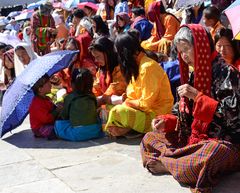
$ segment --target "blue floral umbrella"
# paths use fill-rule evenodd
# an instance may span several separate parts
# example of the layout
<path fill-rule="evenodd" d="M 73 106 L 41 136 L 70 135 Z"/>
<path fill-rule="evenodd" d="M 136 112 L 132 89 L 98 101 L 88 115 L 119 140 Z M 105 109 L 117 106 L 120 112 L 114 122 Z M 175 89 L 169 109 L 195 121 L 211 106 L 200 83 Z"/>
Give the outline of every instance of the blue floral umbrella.
<path fill-rule="evenodd" d="M 32 61 L 20 75 L 16 78 L 12 84 L 7 90 L 3 97 L 0 124 L 0 135 L 1 137 L 6 133 L 12 130 L 21 124 L 24 120 L 28 113 L 29 107 L 34 96 L 33 92 L 31 88 L 43 75 L 47 73 L 50 76 L 59 71 L 69 66 L 71 63 L 74 57 L 79 51 L 68 51 L 60 51 L 54 52 L 38 58 Z"/>

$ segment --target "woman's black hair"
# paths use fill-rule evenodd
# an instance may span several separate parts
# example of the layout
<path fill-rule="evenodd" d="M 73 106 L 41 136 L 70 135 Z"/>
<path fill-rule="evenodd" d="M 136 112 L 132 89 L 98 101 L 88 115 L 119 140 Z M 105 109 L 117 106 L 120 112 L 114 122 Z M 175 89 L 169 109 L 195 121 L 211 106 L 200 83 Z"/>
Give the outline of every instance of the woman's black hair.
<path fill-rule="evenodd" d="M 206 7 L 203 12 L 205 17 L 208 19 L 212 19 L 216 22 L 220 20 L 221 13 L 220 11 L 216 6 L 212 5 L 207 7 Z"/>
<path fill-rule="evenodd" d="M 240 42 L 238 40 L 234 40 L 233 38 L 233 34 L 232 30 L 224 28 L 221 28 L 221 29 L 217 31 L 216 35 L 214 37 L 214 43 L 216 46 L 217 42 L 221 39 L 219 38 L 225 37 L 230 42 L 234 52 L 234 63 L 240 56 Z"/>
<path fill-rule="evenodd" d="M 73 73 L 72 74 L 72 80 L 71 80 L 74 87 L 74 90 L 83 94 L 92 94 L 93 82 L 93 77 L 91 73 L 88 69 L 84 68 L 80 68 L 78 69 L 74 69 Z"/>
<path fill-rule="evenodd" d="M 73 16 L 78 18 L 81 19 L 85 16 L 85 14 L 83 10 L 82 9 L 78 9 L 74 11 Z"/>
<path fill-rule="evenodd" d="M 109 71 L 111 75 L 114 69 L 118 64 L 118 59 L 117 54 L 114 47 L 114 43 L 108 38 L 104 36 L 103 36 L 93 40 L 93 41 L 89 47 L 89 51 L 96 50 L 104 53 L 106 66 L 100 66 L 100 69 L 104 72 L 105 72 Z"/>
<path fill-rule="evenodd" d="M 90 18 L 96 23 L 96 33 L 103 36 L 109 36 L 109 31 L 108 26 L 102 19 L 100 15 L 95 15 Z"/>
<path fill-rule="evenodd" d="M 139 38 L 139 34 L 133 29 L 118 35 L 116 39 L 115 40 L 115 47 L 116 47 L 119 58 L 120 67 L 123 74 L 127 83 L 131 81 L 132 77 L 134 77 L 135 81 L 138 77 L 139 73 L 139 65 L 136 60 L 136 56 L 141 52 L 145 53 L 148 57 L 156 61 L 157 62 L 156 58 L 157 60 L 156 54 L 149 50 L 144 50 L 141 46 Z"/>
<path fill-rule="evenodd" d="M 187 19 L 186 23 L 188 24 L 189 23 L 194 23 L 192 21 L 195 17 L 194 12 L 192 8 L 193 7 L 190 7 L 186 9 Z M 202 15 L 203 11 L 205 8 L 205 6 L 203 2 L 200 6 L 200 8 L 198 10 L 198 14 Z"/>
<path fill-rule="evenodd" d="M 161 1 L 160 8 L 160 12 L 161 14 L 168 13 L 165 8 L 163 3 Z"/>
<path fill-rule="evenodd" d="M 75 50 L 80 50 L 79 44 L 77 40 L 75 40 L 77 39 L 73 37 L 69 37 L 67 40 L 67 43 L 66 41 L 65 47 L 69 44 L 71 43 L 72 44 L 78 49 Z"/>
<path fill-rule="evenodd" d="M 26 49 L 22 46 L 16 46 L 14 50 L 17 51 L 18 50 L 22 50 L 26 51 Z"/>
<path fill-rule="evenodd" d="M 136 14 L 135 15 L 135 16 L 139 16 L 144 15 L 145 17 L 145 12 L 144 8 L 140 7 L 136 7 L 132 8 L 132 13 Z"/>
<path fill-rule="evenodd" d="M 45 84 L 45 83 L 49 81 L 50 77 L 46 74 L 40 78 L 33 86 L 32 89 L 36 97 L 39 93 L 39 88 L 43 87 Z"/>
<path fill-rule="evenodd" d="M 0 41 L 0 50 L 2 50 L 4 52 L 9 51 L 7 50 L 13 49 L 13 46 L 12 46 L 8 44 L 2 43 Z"/>
<path fill-rule="evenodd" d="M 132 77 L 132 75 L 135 79 L 136 80 L 139 74 L 139 65 L 138 65 L 135 57 L 137 56 L 135 55 L 142 51 L 144 52 L 144 49 L 141 47 L 140 42 L 138 38 L 135 33 L 133 33 L 130 31 L 128 31 L 118 35 L 115 41 L 115 45 L 119 56 L 119 61 L 121 65 L 120 66 L 127 83 L 128 83 L 131 81 Z"/>
<path fill-rule="evenodd" d="M 2 49 L 6 49 L 4 48 L 8 45 L 7 44 L 0 42 L 0 50 Z"/>
<path fill-rule="evenodd" d="M 108 4 L 108 0 L 106 0 L 105 6 L 106 14 L 107 12 L 106 18 L 107 20 L 111 20 L 112 19 L 110 13 L 111 8 L 112 9 L 114 13 L 114 9 L 116 4 L 116 0 L 113 0 L 114 4 L 114 6 L 112 7 Z"/>
<path fill-rule="evenodd" d="M 9 49 L 13 49 L 13 46 L 12 46 L 8 44 L 7 46 L 6 44 L 5 51 L 11 50 Z"/>

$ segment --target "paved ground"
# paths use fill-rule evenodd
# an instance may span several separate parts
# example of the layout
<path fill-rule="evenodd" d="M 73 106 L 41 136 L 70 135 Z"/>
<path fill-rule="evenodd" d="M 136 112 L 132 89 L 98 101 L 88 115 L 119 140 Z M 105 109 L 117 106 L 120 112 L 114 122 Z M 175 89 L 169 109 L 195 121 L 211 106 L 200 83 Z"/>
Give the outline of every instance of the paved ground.
<path fill-rule="evenodd" d="M 154 176 L 149 173 L 142 167 L 139 149 L 140 139 L 131 140 L 119 139 L 116 141 L 112 141 L 106 138 L 84 142 L 73 143 L 59 140 L 51 141 L 34 138 L 29 128 L 28 119 L 21 127 L 13 131 L 13 134 L 7 134 L 0 142 L 0 192 L 3 193 L 114 193 L 190 193 L 189 189 L 178 184 L 170 175 L 158 176 Z M 213 193 L 240 193 L 240 172 L 223 178 L 215 189 Z"/>

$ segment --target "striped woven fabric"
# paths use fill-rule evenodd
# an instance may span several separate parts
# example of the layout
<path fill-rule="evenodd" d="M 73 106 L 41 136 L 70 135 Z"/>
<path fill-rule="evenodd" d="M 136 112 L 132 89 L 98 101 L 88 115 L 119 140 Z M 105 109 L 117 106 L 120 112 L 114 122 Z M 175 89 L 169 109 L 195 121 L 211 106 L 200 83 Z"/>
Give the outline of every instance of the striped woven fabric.
<path fill-rule="evenodd" d="M 168 170 L 177 181 L 181 183 L 184 183 L 192 187 L 192 192 L 205 192 L 203 193 L 211 192 L 212 187 L 217 181 L 219 174 L 227 172 L 235 171 L 240 169 L 240 146 L 234 145 L 229 142 L 225 141 L 215 140 L 209 140 L 200 142 L 196 144 L 186 146 L 181 148 L 177 148 L 176 142 L 177 137 L 176 133 L 172 133 L 171 135 L 167 135 L 163 133 L 149 132 L 144 137 L 141 144 L 141 150 L 144 167 L 149 160 L 157 160 L 162 162 L 162 163 Z"/>
<path fill-rule="evenodd" d="M 150 131 L 152 131 L 151 124 L 152 119 L 156 116 L 155 115 L 153 112 L 149 113 L 144 112 L 139 110 L 134 109 L 125 105 L 116 105 L 110 110 L 108 121 L 104 130 L 104 131 L 108 132 L 108 127 L 115 126 L 125 128 L 130 128 L 140 133 L 146 133 Z"/>

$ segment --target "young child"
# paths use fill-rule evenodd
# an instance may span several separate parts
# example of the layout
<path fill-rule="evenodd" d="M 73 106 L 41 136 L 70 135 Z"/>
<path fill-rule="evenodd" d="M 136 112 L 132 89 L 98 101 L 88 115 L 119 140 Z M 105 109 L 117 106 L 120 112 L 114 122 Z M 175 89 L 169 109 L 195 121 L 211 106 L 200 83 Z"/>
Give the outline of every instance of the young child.
<path fill-rule="evenodd" d="M 59 113 L 61 108 L 60 107 L 56 107 L 50 99 L 50 98 L 45 95 L 51 93 L 51 85 L 49 76 L 46 74 L 36 82 L 32 88 L 35 95 L 33 99 L 29 109 L 30 119 L 30 124 L 35 137 L 41 137 L 45 138 L 52 139 L 56 138 L 54 130 L 54 123 Z"/>
<path fill-rule="evenodd" d="M 67 140 L 74 141 L 81 141 L 101 137 L 102 135 L 101 126 L 98 122 L 97 108 L 97 104 L 96 97 L 92 94 L 93 81 L 93 77 L 90 71 L 87 69 L 81 68 L 83 69 L 74 69 L 72 76 L 72 86 L 73 90 L 70 94 L 65 97 L 63 110 L 60 117 L 64 120 L 57 120 L 55 124 L 55 129 L 56 135 L 60 138 Z"/>

